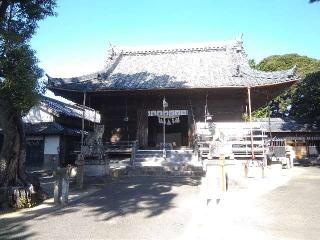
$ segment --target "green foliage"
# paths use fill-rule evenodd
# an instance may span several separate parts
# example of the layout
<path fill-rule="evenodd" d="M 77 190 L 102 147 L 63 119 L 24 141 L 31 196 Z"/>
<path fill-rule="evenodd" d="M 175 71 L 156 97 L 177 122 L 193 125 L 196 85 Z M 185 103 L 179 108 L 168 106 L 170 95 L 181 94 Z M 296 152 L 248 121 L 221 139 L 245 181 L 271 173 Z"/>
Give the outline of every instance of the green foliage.
<path fill-rule="evenodd" d="M 314 73 L 308 74 L 304 80 L 300 82 L 295 92 L 292 97 L 292 101 L 291 114 L 294 117 L 298 119 L 302 119 L 307 122 L 314 123 L 320 123 L 320 71 Z"/>
<path fill-rule="evenodd" d="M 284 55 L 276 55 L 265 58 L 260 63 L 255 66 L 256 69 L 263 71 L 276 71 L 289 69 L 295 66 L 297 67 L 298 74 L 301 76 L 301 83 L 295 84 L 278 96 L 272 100 L 266 105 L 253 112 L 253 117 L 266 117 L 270 116 L 273 117 L 298 116 L 297 109 L 292 107 L 296 104 L 293 100 L 301 87 L 301 84 L 304 83 L 304 80 L 308 75 L 318 71 L 320 71 L 320 61 L 306 56 L 301 56 L 297 54 L 286 54 Z M 306 111 L 306 109 L 303 110 Z"/>
<path fill-rule="evenodd" d="M 9 107 L 13 110 L 22 114 L 27 112 L 36 102 L 37 96 L 41 89 L 38 82 L 42 75 L 42 71 L 37 65 L 38 61 L 33 50 L 29 47 L 28 43 L 38 27 L 38 22 L 48 16 L 54 15 L 54 9 L 56 6 L 56 0 L 2 0 L 0 3 L 0 102 L 3 98 L 7 102 Z"/>
<path fill-rule="evenodd" d="M 0 96 L 8 102 L 10 103 L 10 107 L 15 109 L 23 114 L 28 112 L 29 109 L 36 103 L 38 94 L 41 90 L 38 84 L 38 80 L 42 75 L 42 71 L 37 65 L 38 61 L 34 55 L 34 51 L 31 50 L 28 45 L 23 45 L 17 48 L 13 48 L 6 52 L 6 57 L 0 59 L 0 62 L 2 73 L 4 80 L 0 85 Z"/>
<path fill-rule="evenodd" d="M 17 188 L 16 191 L 12 192 L 10 192 L 10 196 L 9 203 L 14 209 L 31 208 L 35 206 L 37 202 L 36 201 L 33 194 L 31 193 L 29 189 L 25 188 Z"/>
<path fill-rule="evenodd" d="M 51 16 L 55 14 L 54 9 L 56 6 L 56 0 L 2 0 L 0 3 L 0 45 L 2 46 L 8 43 L 12 44 L 15 43 L 19 43 L 28 41 L 34 34 L 38 26 L 38 22 L 48 16 Z"/>
<path fill-rule="evenodd" d="M 301 77 L 305 77 L 308 73 L 311 73 L 319 70 L 320 68 L 320 61 L 306 56 L 301 56 L 297 54 L 287 54 L 283 55 L 276 55 L 270 56 L 264 59 L 258 64 L 257 64 L 255 68 L 262 71 L 273 71 L 286 70 L 296 66 L 299 74 Z"/>
<path fill-rule="evenodd" d="M 264 107 L 260 109 L 261 110 L 253 113 L 256 113 L 252 115 L 257 118 L 262 118 L 267 117 L 269 116 L 271 112 L 271 109 L 270 105 L 268 105 L 264 106 Z"/>

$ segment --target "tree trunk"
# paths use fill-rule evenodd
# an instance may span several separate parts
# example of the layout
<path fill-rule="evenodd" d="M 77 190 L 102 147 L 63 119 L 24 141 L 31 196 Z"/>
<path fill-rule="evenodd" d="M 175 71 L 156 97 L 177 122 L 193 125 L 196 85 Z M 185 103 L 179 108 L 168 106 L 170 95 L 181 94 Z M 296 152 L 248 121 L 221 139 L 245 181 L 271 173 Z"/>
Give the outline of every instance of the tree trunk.
<path fill-rule="evenodd" d="M 0 99 L 0 125 L 3 130 L 3 144 L 2 149 L 0 155 L 0 187 L 6 190 L 2 193 L 8 194 L 8 190 L 12 187 L 23 187 L 27 188 L 32 189 L 31 192 L 37 194 L 37 198 L 40 199 L 46 198 L 42 191 L 38 179 L 26 173 L 25 168 L 26 146 L 25 138 L 24 127 L 22 120 L 21 114 L 14 111 L 7 102 L 3 101 L 3 99 Z M 2 197 L 8 200 L 8 196 Z"/>
<path fill-rule="evenodd" d="M 3 138 L 4 136 L 2 150 L 0 156 L 0 185 L 4 187 L 8 187 L 9 185 L 16 184 L 18 177 L 18 169 L 20 154 L 20 149 L 21 139 L 16 121 L 17 121 L 17 114 L 13 113 L 10 109 L 5 109 L 3 105 L 4 104 L 0 104 L 0 113 L 1 111 L 0 120 L 0 124 L 3 129 Z"/>

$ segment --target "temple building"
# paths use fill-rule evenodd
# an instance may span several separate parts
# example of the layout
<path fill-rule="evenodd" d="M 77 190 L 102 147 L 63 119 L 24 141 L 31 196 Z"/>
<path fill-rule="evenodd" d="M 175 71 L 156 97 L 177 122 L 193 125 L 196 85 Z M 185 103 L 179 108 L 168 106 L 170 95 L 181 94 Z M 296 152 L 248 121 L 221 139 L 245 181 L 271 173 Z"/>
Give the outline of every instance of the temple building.
<path fill-rule="evenodd" d="M 295 153 L 295 160 L 302 160 L 307 157 L 310 161 L 317 160 L 316 162 L 320 162 L 318 158 L 320 151 L 320 128 L 314 124 L 309 124 L 295 121 L 295 120 L 287 118 L 258 118 L 253 120 L 256 122 L 260 122 L 262 127 L 267 130 L 268 136 L 273 139 L 283 139 L 286 141 L 286 145 L 292 147 Z"/>
<path fill-rule="evenodd" d="M 26 137 L 26 166 L 28 170 L 36 170 L 41 169 L 48 170 L 52 170 L 59 166 L 65 166 L 68 164 L 74 164 L 76 159 L 76 154 L 73 152 L 80 146 L 82 134 L 82 118 L 86 129 L 85 136 L 88 131 L 92 131 L 94 124 L 100 123 L 100 114 L 93 109 L 72 103 L 66 103 L 44 96 L 40 96 L 39 103 L 30 109 L 27 115 L 23 119 Z M 4 138 L 2 130 L 0 126 L 0 150 L 1 150 Z"/>
<path fill-rule="evenodd" d="M 241 37 L 233 40 L 203 43 L 174 45 L 129 47 L 110 47 L 105 68 L 101 71 L 83 76 L 68 78 L 60 78 L 48 77 L 48 88 L 56 94 L 99 111 L 101 115 L 101 124 L 105 125 L 104 141 L 138 140 L 140 148 L 153 148 L 161 145 L 163 137 L 163 121 L 165 121 L 166 130 L 166 141 L 177 147 L 192 145 L 194 127 L 196 122 L 210 119 L 215 122 L 243 121 L 243 115 L 265 104 L 299 79 L 295 68 L 283 71 L 269 72 L 264 72 L 252 69 L 249 65 Z M 164 99 L 167 105 L 163 106 Z"/>

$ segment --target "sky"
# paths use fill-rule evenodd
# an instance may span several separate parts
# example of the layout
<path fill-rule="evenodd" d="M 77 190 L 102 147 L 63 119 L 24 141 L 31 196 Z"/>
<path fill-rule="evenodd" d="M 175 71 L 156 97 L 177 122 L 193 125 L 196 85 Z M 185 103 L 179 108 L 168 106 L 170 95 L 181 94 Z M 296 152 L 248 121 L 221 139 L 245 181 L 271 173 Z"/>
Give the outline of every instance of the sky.
<path fill-rule="evenodd" d="M 234 39 L 243 33 L 244 46 L 249 59 L 254 59 L 258 62 L 267 56 L 277 54 L 296 53 L 320 59 L 320 3 L 309 4 L 307 0 L 189 0 L 111 0 L 58 0 L 57 16 L 48 18 L 39 23 L 39 28 L 31 43 L 40 61 L 39 65 L 52 77 L 74 77 L 100 70 L 104 67 L 110 42 L 114 45 L 144 45 L 188 43 L 215 41 Z"/>

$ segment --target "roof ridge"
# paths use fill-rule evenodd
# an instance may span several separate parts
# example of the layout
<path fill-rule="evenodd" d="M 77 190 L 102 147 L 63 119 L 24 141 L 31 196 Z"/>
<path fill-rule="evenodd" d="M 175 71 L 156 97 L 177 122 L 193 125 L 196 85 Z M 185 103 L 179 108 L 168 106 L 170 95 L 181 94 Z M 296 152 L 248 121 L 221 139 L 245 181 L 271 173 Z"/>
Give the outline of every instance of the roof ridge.
<path fill-rule="evenodd" d="M 242 44 L 242 38 L 236 38 L 238 39 L 220 41 L 198 42 L 194 43 L 172 44 L 147 45 L 129 46 L 111 46 L 111 50 L 110 52 L 119 54 L 121 53 L 125 55 L 138 54 L 153 54 L 166 53 L 183 52 L 187 52 L 213 50 L 225 50 L 228 48 L 232 48 L 237 47 Z"/>

